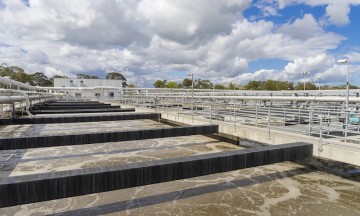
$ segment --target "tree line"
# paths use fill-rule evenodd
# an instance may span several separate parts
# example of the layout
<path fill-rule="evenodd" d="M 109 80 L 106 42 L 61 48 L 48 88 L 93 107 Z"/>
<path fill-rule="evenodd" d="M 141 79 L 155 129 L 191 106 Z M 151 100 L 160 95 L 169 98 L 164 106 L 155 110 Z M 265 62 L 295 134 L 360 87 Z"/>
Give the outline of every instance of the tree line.
<path fill-rule="evenodd" d="M 299 82 L 294 85 L 294 82 L 284 81 L 268 80 L 264 81 L 250 81 L 245 85 L 237 85 L 233 83 L 225 84 L 214 84 L 209 80 L 196 79 L 198 80 L 194 80 L 194 88 L 199 89 L 219 89 L 238 90 L 242 89 L 243 90 L 267 90 L 271 91 L 290 90 L 304 90 L 304 82 Z M 190 78 L 185 78 L 182 82 L 178 82 L 172 81 L 168 82 L 167 80 L 156 80 L 153 85 L 156 88 L 192 88 L 192 82 Z M 320 89 L 327 90 L 345 89 L 346 85 L 331 86 L 329 85 L 323 85 Z M 305 82 L 305 90 L 315 90 L 319 89 L 319 86 L 312 82 Z M 349 85 L 351 89 L 358 89 L 359 87 L 353 85 Z"/>
<path fill-rule="evenodd" d="M 9 66 L 5 63 L 0 65 L 0 76 L 5 77 L 7 77 L 13 80 L 28 84 L 34 86 L 38 86 L 49 87 L 54 85 L 54 78 L 69 78 L 65 76 L 56 75 L 50 78 L 47 77 L 44 73 L 40 72 L 36 72 L 32 74 L 29 74 L 24 71 L 24 69 L 18 66 Z M 111 72 L 106 75 L 105 79 L 111 79 L 122 80 L 122 85 L 123 87 L 127 87 L 127 81 L 125 77 L 120 73 L 122 72 Z M 99 77 L 97 76 L 93 76 L 85 74 L 77 74 L 77 78 L 84 79 L 99 79 Z"/>
<path fill-rule="evenodd" d="M 237 90 L 241 89 L 248 90 L 268 90 L 272 91 L 287 90 L 304 90 L 304 83 L 300 82 L 294 84 L 293 82 L 285 81 L 268 80 L 264 81 L 250 81 L 245 85 L 241 86 L 234 83 L 222 84 L 213 84 L 210 80 L 202 79 L 194 79 L 194 88 L 199 89 L 220 89 Z M 27 74 L 20 66 L 9 66 L 6 64 L 0 64 L 0 76 L 5 77 L 9 77 L 10 79 L 35 86 L 53 86 L 54 78 L 69 78 L 65 76 L 56 75 L 50 78 L 48 78 L 43 72 L 36 72 L 32 74 Z M 152 84 L 156 88 L 192 88 L 192 79 L 186 78 L 181 82 L 163 80 L 157 80 Z M 133 84 L 127 85 L 127 79 L 118 71 L 113 72 L 107 73 L 105 79 L 111 79 L 122 80 L 122 87 L 137 87 Z M 345 89 L 346 85 L 331 86 L 329 85 L 323 85 L 320 89 L 327 90 Z M 305 90 L 316 90 L 320 87 L 312 82 L 305 82 Z M 99 79 L 99 77 L 85 74 L 77 74 L 77 78 L 86 79 Z M 350 89 L 359 89 L 359 87 L 354 85 L 350 85 Z"/>

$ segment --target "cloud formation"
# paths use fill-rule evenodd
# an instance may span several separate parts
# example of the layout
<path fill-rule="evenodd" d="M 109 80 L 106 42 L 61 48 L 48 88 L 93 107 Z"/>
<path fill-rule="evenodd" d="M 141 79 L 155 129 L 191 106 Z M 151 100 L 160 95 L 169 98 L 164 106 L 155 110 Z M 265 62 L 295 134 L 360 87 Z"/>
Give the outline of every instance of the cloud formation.
<path fill-rule="evenodd" d="M 347 38 L 334 32 L 328 32 L 312 14 L 307 14 L 294 20 L 275 23 L 268 19 L 250 20 L 243 12 L 253 7 L 259 8 L 267 16 L 282 16 L 279 10 L 295 4 L 306 4 L 311 6 L 326 5 L 326 18 L 331 23 L 337 25 L 345 25 L 350 22 L 348 17 L 351 5 L 360 4 L 355 0 L 346 0 L 342 1 L 330 0 L 313 1 L 309 0 L 263 0 L 254 5 L 251 0 L 227 0 L 219 1 L 197 0 L 139 0 L 135 1 L 119 0 L 100 0 L 96 1 L 80 0 L 75 1 L 39 0 L 31 0 L 26 4 L 20 0 L 0 0 L 0 43 L 0 58 L 2 62 L 21 66 L 31 73 L 42 71 L 49 76 L 57 74 L 72 76 L 77 73 L 86 73 L 99 74 L 112 71 L 125 71 L 131 81 L 137 79 L 151 81 L 155 79 L 167 79 L 174 71 L 185 75 L 187 71 L 193 72 L 198 78 L 227 81 L 241 77 L 245 80 L 274 78 L 279 79 L 301 79 L 298 71 L 311 70 L 319 74 L 333 67 L 334 57 L 328 51 L 334 49 Z M 249 71 L 249 64 L 253 61 L 268 58 L 278 58 L 289 62 L 282 71 L 267 68 L 257 71 Z M 357 51 L 348 56 L 359 58 Z"/>

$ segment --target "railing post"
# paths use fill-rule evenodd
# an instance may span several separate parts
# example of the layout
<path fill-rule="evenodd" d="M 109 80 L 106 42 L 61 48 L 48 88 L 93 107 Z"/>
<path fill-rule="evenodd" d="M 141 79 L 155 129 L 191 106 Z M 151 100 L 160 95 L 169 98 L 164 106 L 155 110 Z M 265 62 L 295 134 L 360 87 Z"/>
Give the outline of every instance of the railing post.
<path fill-rule="evenodd" d="M 268 109 L 268 140 L 271 140 L 271 131 L 270 126 L 271 128 L 270 121 L 270 106 Z"/>
<path fill-rule="evenodd" d="M 349 116 L 348 117 L 349 114 L 347 110 L 346 109 L 345 118 L 346 116 L 345 123 L 345 142 L 347 142 L 347 138 L 348 132 L 347 133 L 348 130 Z"/>
<path fill-rule="evenodd" d="M 12 118 L 16 118 L 16 111 L 15 102 L 13 102 L 12 105 Z"/>
<path fill-rule="evenodd" d="M 157 95 L 154 100 L 155 109 L 155 113 L 158 113 L 157 106 L 158 100 L 157 99 Z"/>
<path fill-rule="evenodd" d="M 209 106 L 210 104 L 210 124 L 212 124 L 212 102 L 211 100 Z"/>
<path fill-rule="evenodd" d="M 309 131 L 308 136 L 311 136 L 312 128 L 312 120 L 313 112 L 311 111 L 309 111 L 309 118 L 308 131 Z"/>
<path fill-rule="evenodd" d="M 319 144 L 318 151 L 321 151 L 319 152 L 323 151 L 323 147 L 322 144 L 323 146 L 322 133 L 322 128 L 323 124 L 322 121 L 323 123 L 322 115 L 322 111 L 320 114 L 320 129 L 319 134 L 320 132 L 319 137 Z"/>
<path fill-rule="evenodd" d="M 258 105 L 256 103 L 256 126 L 258 126 Z"/>
<path fill-rule="evenodd" d="M 234 101 L 234 129 L 235 133 L 237 128 L 236 127 L 236 108 L 235 99 Z"/>

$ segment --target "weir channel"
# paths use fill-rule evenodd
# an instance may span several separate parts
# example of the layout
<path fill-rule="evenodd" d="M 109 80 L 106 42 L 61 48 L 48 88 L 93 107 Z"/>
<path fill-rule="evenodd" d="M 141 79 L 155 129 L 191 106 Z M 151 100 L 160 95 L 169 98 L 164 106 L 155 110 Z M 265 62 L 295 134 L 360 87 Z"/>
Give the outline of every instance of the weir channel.
<path fill-rule="evenodd" d="M 312 145 L 304 143 L 292 143 L 275 146 L 261 146 L 246 149 L 205 135 L 215 135 L 218 131 L 217 125 L 173 126 L 159 122 L 160 117 L 157 113 L 107 112 L 99 114 L 96 110 L 104 109 L 101 104 L 85 102 L 53 102 L 37 107 L 39 112 L 54 104 L 67 104 L 60 109 L 70 114 L 38 114 L 33 118 L 24 117 L 2 121 L 0 137 L 0 215 L 41 215 L 48 214 L 71 215 L 96 215 L 100 214 L 139 215 L 173 214 L 178 215 L 235 215 L 306 214 L 320 212 L 336 213 L 341 212 L 350 215 L 360 213 L 360 206 L 356 201 L 360 194 L 360 185 L 357 181 L 357 168 L 312 158 Z M 72 114 L 86 103 L 95 104 L 99 108 L 89 109 L 90 113 L 80 114 Z"/>

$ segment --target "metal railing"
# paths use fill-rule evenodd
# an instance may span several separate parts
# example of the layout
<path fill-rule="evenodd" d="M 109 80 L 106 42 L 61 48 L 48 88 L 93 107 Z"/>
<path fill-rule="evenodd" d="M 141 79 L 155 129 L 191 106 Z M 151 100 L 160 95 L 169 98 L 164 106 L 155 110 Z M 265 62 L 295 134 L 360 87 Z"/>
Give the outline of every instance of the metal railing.
<path fill-rule="evenodd" d="M 178 117 L 181 115 L 191 116 L 192 121 L 199 119 L 213 123 L 217 121 L 226 122 L 233 125 L 235 131 L 242 125 L 246 125 L 258 127 L 266 129 L 268 133 L 268 139 L 271 139 L 271 134 L 273 130 L 300 134 L 314 137 L 319 139 L 319 149 L 321 152 L 324 141 L 329 140 L 333 140 L 352 143 L 360 143 L 360 111 L 359 113 L 360 105 L 356 104 L 351 106 L 351 111 L 345 111 L 342 103 L 332 102 L 328 102 L 324 103 L 320 102 L 311 102 L 313 103 L 290 101 L 280 101 L 244 100 L 243 98 L 195 97 L 193 101 L 187 93 L 177 97 L 172 97 L 168 95 L 142 95 L 138 94 L 128 95 L 124 94 L 119 98 L 115 98 L 103 97 L 102 100 L 116 102 L 127 106 L 144 108 L 163 113 L 165 116 L 171 114 Z M 348 121 L 352 115 L 353 121 Z"/>
<path fill-rule="evenodd" d="M 54 99 L 62 95 L 57 94 L 49 93 L 38 87 L 30 85 L 15 81 L 5 77 L 0 77 L 0 85 L 4 88 L 0 88 L 0 115 L 3 117 L 15 117 L 16 110 L 24 111 L 28 116 L 33 117 L 29 110 L 31 106 L 35 104 L 44 102 L 48 100 Z M 4 116 L 3 113 L 10 113 L 10 116 Z"/>

